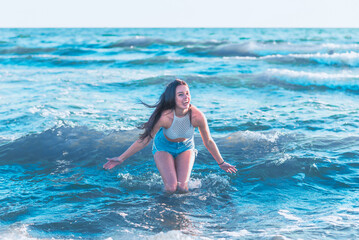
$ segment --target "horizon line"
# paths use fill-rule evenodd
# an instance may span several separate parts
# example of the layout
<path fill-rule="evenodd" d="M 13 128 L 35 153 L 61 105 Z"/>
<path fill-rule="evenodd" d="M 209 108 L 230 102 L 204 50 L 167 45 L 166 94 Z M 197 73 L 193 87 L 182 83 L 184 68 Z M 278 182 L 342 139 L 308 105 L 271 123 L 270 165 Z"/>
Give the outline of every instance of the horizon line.
<path fill-rule="evenodd" d="M 105 28 L 122 29 L 359 29 L 359 27 L 334 27 L 336 26 L 330 27 L 326 26 L 321 27 L 315 26 L 317 27 L 306 27 L 300 26 L 296 27 L 292 26 L 288 27 L 284 26 L 273 26 L 259 27 L 261 26 L 255 27 L 208 27 L 210 26 L 202 27 L 198 26 L 192 27 L 164 27 L 166 26 L 160 27 L 155 27 L 143 26 L 145 27 L 138 26 L 134 27 L 112 26 L 98 26 L 94 27 L 88 26 L 11 26 L 13 27 L 5 26 L 0 26 L 0 29 L 53 29 L 57 28 L 74 29 L 84 28 L 93 29 L 101 29 Z"/>

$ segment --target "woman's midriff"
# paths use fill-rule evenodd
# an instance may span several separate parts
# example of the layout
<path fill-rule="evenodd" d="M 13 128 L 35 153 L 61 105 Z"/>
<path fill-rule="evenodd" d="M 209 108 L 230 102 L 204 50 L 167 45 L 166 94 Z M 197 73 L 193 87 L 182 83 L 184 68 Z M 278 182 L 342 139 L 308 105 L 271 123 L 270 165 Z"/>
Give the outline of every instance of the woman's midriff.
<path fill-rule="evenodd" d="M 186 138 L 182 138 L 172 139 L 168 138 L 163 132 L 164 137 L 169 141 L 172 142 L 183 142 L 187 140 Z"/>

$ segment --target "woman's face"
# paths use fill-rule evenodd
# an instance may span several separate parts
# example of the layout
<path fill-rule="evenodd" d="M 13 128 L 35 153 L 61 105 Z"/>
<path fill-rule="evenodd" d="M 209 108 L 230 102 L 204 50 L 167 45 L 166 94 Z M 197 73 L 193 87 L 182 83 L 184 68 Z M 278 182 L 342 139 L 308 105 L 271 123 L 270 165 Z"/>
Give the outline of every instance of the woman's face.
<path fill-rule="evenodd" d="M 185 109 L 189 108 L 190 104 L 191 97 L 190 94 L 188 86 L 184 85 L 180 85 L 176 87 L 176 107 L 181 109 Z"/>

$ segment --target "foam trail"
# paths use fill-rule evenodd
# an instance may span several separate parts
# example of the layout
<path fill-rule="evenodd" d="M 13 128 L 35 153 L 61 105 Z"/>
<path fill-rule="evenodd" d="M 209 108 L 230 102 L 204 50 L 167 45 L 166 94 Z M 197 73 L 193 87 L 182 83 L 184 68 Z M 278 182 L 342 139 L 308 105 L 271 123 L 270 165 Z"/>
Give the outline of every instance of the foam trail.
<path fill-rule="evenodd" d="M 345 71 L 345 70 L 339 73 L 316 72 L 314 72 L 298 71 L 286 69 L 270 69 L 266 71 L 268 72 L 267 73 L 274 76 L 275 75 L 286 76 L 296 78 L 300 78 L 304 77 L 310 79 L 359 79 L 359 74 L 352 73 L 351 71 Z"/>
<path fill-rule="evenodd" d="M 264 56 L 259 58 L 260 59 L 271 61 L 278 61 L 284 63 L 293 64 L 293 62 L 300 64 L 305 64 L 309 65 L 314 63 L 327 65 L 332 66 L 348 66 L 355 67 L 359 65 L 359 52 L 350 51 L 352 52 L 338 53 L 322 53 L 290 54 L 282 55 L 280 54 Z"/>

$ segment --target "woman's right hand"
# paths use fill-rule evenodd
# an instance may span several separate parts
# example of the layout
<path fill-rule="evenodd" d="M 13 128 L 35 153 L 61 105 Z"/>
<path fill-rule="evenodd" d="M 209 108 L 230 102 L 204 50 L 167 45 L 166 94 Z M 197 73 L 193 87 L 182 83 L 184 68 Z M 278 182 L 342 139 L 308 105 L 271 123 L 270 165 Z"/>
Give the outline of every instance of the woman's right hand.
<path fill-rule="evenodd" d="M 103 168 L 108 170 L 111 169 L 120 164 L 123 163 L 124 159 L 123 159 L 119 157 L 116 157 L 112 158 L 105 158 L 109 161 L 103 165 Z"/>
<path fill-rule="evenodd" d="M 229 173 L 236 173 L 237 171 L 236 167 L 226 162 L 221 163 L 223 164 L 219 164 L 220 168 L 225 171 Z"/>

